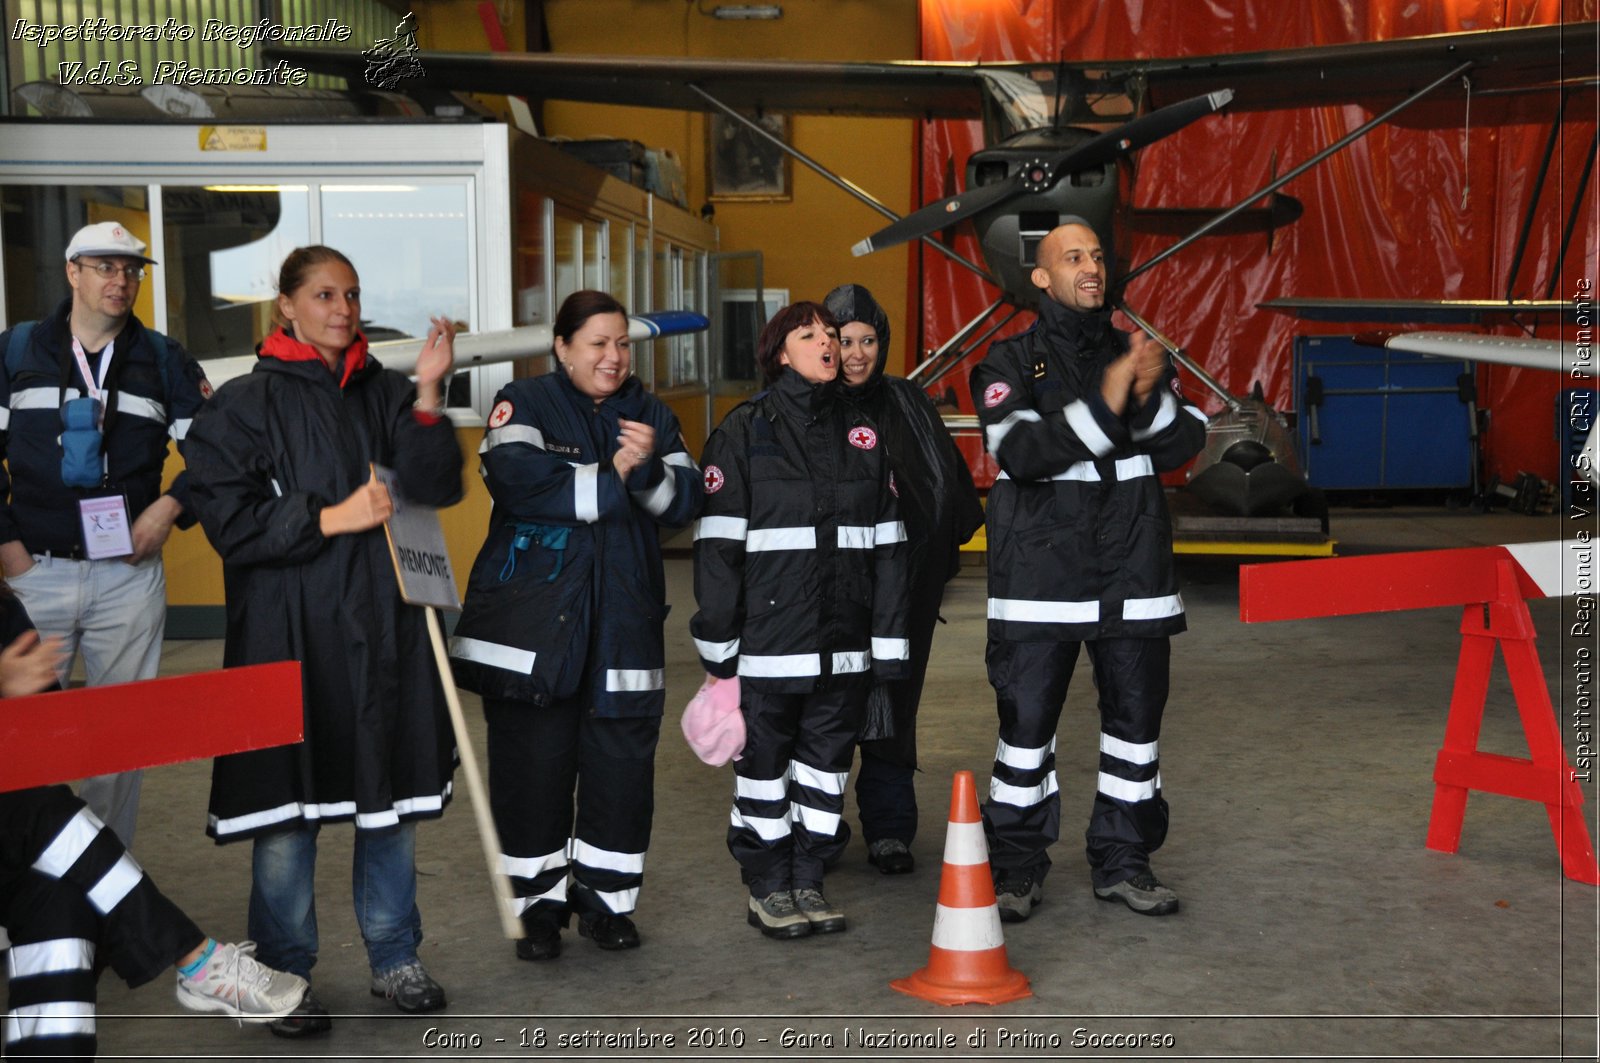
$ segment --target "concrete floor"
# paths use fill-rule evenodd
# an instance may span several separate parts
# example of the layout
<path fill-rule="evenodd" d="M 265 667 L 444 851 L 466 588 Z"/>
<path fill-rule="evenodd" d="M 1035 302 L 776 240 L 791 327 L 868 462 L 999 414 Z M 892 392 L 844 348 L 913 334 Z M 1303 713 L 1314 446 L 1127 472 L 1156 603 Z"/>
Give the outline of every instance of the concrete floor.
<path fill-rule="evenodd" d="M 1527 802 L 1482 795 L 1470 799 L 1460 854 L 1434 853 L 1423 846 L 1459 639 L 1455 608 L 1254 626 L 1239 623 L 1237 562 L 1187 559 L 1182 564 L 1190 631 L 1177 639 L 1161 769 L 1173 824 L 1155 868 L 1183 897 L 1177 917 L 1150 919 L 1092 898 L 1079 842 L 1094 788 L 1097 721 L 1084 665 L 1061 725 L 1058 759 L 1065 825 L 1043 904 L 1028 923 L 1005 927 L 1011 964 L 1031 978 L 1033 998 L 1006 1006 L 942 1008 L 891 991 L 887 984 L 926 963 L 953 772 L 970 768 L 985 793 L 996 732 L 992 696 L 983 671 L 984 569 L 970 566 L 949 588 L 921 715 L 917 872 L 887 879 L 866 864 L 859 834 L 827 890 L 852 920 L 848 933 L 780 944 L 745 925 L 743 891 L 724 843 L 732 774 L 695 761 L 677 732 L 677 716 L 700 677 L 686 627 L 693 608 L 689 562 L 670 561 L 669 708 L 658 759 L 657 822 L 638 919 L 645 943 L 637 953 L 603 953 L 568 931 L 565 954 L 555 963 L 519 963 L 500 936 L 466 795 L 418 837 L 425 962 L 451 995 L 448 1011 L 413 1018 L 368 995 L 364 956 L 348 904 L 349 828 L 325 831 L 319 888 L 323 946 L 316 989 L 338 1017 L 332 1035 L 298 1043 L 181 1012 L 166 981 L 131 992 L 110 976 L 102 981 L 101 1058 L 938 1058 L 1596 1058 L 1598 890 L 1564 879 L 1543 809 Z M 216 936 L 244 935 L 249 846 L 213 847 L 202 835 L 209 768 L 199 762 L 150 771 L 136 853 L 158 882 Z M 1562 519 L 1412 508 L 1334 511 L 1333 529 L 1343 555 L 1559 537 Z M 1546 674 L 1571 756 L 1574 643 L 1561 640 L 1572 602 L 1532 602 Z M 1497 668 L 1481 748 L 1512 754 L 1526 751 L 1503 671 Z M 218 666 L 220 643 L 168 643 L 165 667 L 178 672 Z M 468 721 L 481 742 L 481 718 L 469 695 Z M 890 1039 L 862 1049 L 860 1034 Z M 1596 788 L 1587 784 L 1592 835 Z"/>

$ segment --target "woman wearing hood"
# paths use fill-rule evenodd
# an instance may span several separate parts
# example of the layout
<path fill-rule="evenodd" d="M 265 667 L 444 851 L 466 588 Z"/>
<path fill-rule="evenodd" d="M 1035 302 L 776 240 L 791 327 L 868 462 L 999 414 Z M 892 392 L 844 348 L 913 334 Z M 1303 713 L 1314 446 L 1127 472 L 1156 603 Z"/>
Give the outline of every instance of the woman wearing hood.
<path fill-rule="evenodd" d="M 839 324 L 843 397 L 863 411 L 877 427 L 892 466 L 907 534 L 910 660 L 905 677 L 876 684 L 871 694 L 870 727 L 860 744 L 862 762 L 854 788 L 869 861 L 884 874 L 907 874 L 915 866 L 909 846 L 916 832 L 917 812 L 913 781 L 916 764 L 916 716 L 944 586 L 959 570 L 959 548 L 983 524 L 983 513 L 969 470 L 932 402 L 918 385 L 885 373 L 891 338 L 887 315 L 864 286 L 845 284 L 828 293 L 824 303 Z M 889 720 L 888 734 L 880 734 L 883 719 Z"/>
<path fill-rule="evenodd" d="M 845 930 L 847 918 L 822 892 L 824 868 L 843 850 L 848 834 L 842 822 L 843 794 L 871 683 L 902 674 L 908 654 L 903 540 L 893 479 L 876 427 L 859 410 L 838 400 L 838 331 L 824 306 L 802 301 L 779 311 L 761 332 L 756 356 L 768 388 L 731 411 L 707 441 L 703 463 L 706 505 L 695 532 L 695 593 L 699 609 L 689 625 L 703 666 L 713 681 L 737 682 L 747 738 L 735 766 L 735 795 L 727 841 L 748 891 L 747 922 L 769 937 L 784 939 Z"/>
<path fill-rule="evenodd" d="M 313 880 L 320 826 L 353 820 L 355 910 L 372 974 L 371 991 L 409 1013 L 444 1008 L 446 995 L 417 959 L 423 930 L 416 902 L 415 820 L 440 817 L 450 796 L 455 748 L 422 609 L 401 601 L 383 526 L 395 503 L 370 466 L 394 469 L 406 500 L 442 508 L 460 499 L 462 455 L 443 403 L 442 382 L 453 362 L 453 325 L 436 317 L 417 361 L 415 383 L 370 358 L 360 329 L 361 289 L 350 259 L 332 248 L 311 245 L 289 253 L 280 270 L 276 328 L 260 346 L 254 370 L 221 387 L 193 420 L 185 455 L 198 517 L 224 564 L 227 622 L 224 666 L 296 660 L 302 664 L 305 739 L 301 743 L 219 757 L 214 762 L 207 832 L 220 843 L 249 838 L 254 844 L 248 927 L 262 963 L 308 978 L 319 949 Z M 332 1023 L 326 1008 L 308 991 L 296 1012 L 271 1024 L 274 1034 L 295 1037 L 327 1031 Z"/>

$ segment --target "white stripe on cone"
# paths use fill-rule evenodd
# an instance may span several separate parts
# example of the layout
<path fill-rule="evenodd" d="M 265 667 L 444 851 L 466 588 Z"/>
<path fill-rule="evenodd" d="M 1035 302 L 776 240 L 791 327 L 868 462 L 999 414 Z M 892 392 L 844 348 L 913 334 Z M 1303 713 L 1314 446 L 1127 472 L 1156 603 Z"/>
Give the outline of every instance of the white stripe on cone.
<path fill-rule="evenodd" d="M 997 905 L 991 904 L 982 908 L 950 908 L 941 904 L 937 907 L 932 934 L 932 945 L 947 950 L 973 952 L 989 950 L 1005 946 Z"/>
<path fill-rule="evenodd" d="M 948 825 L 944 854 L 944 864 L 965 866 L 976 865 L 988 865 L 988 854 L 986 840 L 981 822 L 964 823 L 951 821 Z"/>

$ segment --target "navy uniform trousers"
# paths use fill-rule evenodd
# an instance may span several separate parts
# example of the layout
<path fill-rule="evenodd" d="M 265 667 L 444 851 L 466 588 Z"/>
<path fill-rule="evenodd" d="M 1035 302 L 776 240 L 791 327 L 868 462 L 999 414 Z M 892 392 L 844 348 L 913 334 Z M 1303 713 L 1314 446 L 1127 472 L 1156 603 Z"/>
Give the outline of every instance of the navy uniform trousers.
<path fill-rule="evenodd" d="M 844 791 L 864 713 L 868 687 L 861 683 L 815 693 L 763 693 L 744 683 L 740 694 L 748 738 L 740 759 L 734 762 L 736 789 L 727 846 L 741 868 L 741 878 L 755 898 L 790 889 L 821 888 L 825 867 L 838 860 L 850 837 L 842 818 Z"/>
<path fill-rule="evenodd" d="M 0 868 L 0 922 L 11 942 L 5 957 L 9 983 L 7 1004 L 0 1025 L 0 1055 L 93 1059 L 97 1049 L 95 1015 L 96 985 L 100 971 L 109 966 L 133 988 L 153 980 L 206 939 L 197 926 L 158 889 L 117 839 L 67 788 L 59 786 L 0 795 L 5 802 L 38 802 L 37 822 L 53 824 L 28 866 Z"/>
<path fill-rule="evenodd" d="M 485 698 L 491 807 L 502 846 L 502 869 L 509 874 L 525 920 L 553 919 L 565 925 L 569 911 L 628 914 L 636 908 L 653 821 L 654 764 L 661 717 L 598 718 L 587 710 L 588 699 L 581 696 L 541 706 L 521 701 Z"/>
<path fill-rule="evenodd" d="M 1165 840 L 1169 815 L 1159 776 L 1158 741 L 1169 681 L 1170 639 L 1161 637 L 1066 642 L 989 641 L 986 656 L 990 680 L 998 697 L 999 735 L 989 798 L 982 811 L 995 877 L 1011 871 L 1029 872 L 1041 880 L 1051 865 L 1046 849 L 1060 837 L 1060 800 L 1055 769 L 1055 734 L 1081 644 L 1086 645 L 1092 663 L 1101 720 L 1097 787 L 1086 836 L 1086 852 L 1095 888 L 1105 888 L 1149 869 L 1149 857 Z"/>

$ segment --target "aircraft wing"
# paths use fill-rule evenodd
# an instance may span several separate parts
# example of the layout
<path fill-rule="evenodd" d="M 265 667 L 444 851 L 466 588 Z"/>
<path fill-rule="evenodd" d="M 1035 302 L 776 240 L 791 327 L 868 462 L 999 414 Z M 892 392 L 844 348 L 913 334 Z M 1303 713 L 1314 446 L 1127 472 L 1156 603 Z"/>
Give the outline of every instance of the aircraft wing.
<path fill-rule="evenodd" d="M 1555 317 L 1567 321 L 1577 320 L 1576 302 L 1555 300 L 1385 299 L 1283 297 L 1256 303 L 1259 308 L 1292 314 L 1301 320 L 1332 322 L 1371 322 L 1421 324 L 1475 324 L 1487 321 L 1527 321 Z"/>
<path fill-rule="evenodd" d="M 1372 332 L 1359 334 L 1354 338 L 1358 343 L 1431 356 L 1477 362 L 1485 362 L 1568 373 L 1572 378 L 1597 376 L 1592 348 L 1567 341 L 1485 335 L 1468 333 L 1419 331 L 1415 332 Z"/>
<path fill-rule="evenodd" d="M 808 114 L 958 118 L 979 118 L 986 82 L 1026 80 L 1048 94 L 1058 73 L 1067 78 L 1069 95 L 1145 93 L 1152 109 L 1228 87 L 1235 90 L 1234 110 L 1261 110 L 1316 105 L 1393 102 L 1470 59 L 1474 93 L 1552 88 L 1593 78 L 1598 23 L 1591 22 L 1467 32 L 1387 41 L 1169 59 L 1078 60 L 1055 64 L 896 61 L 872 63 L 581 55 L 542 53 L 416 53 L 426 77 L 412 83 L 436 89 L 515 94 L 541 98 L 704 111 L 715 109 L 690 87 L 697 86 L 734 108 Z M 267 58 L 361 82 L 367 63 L 357 50 L 266 46 Z"/>

